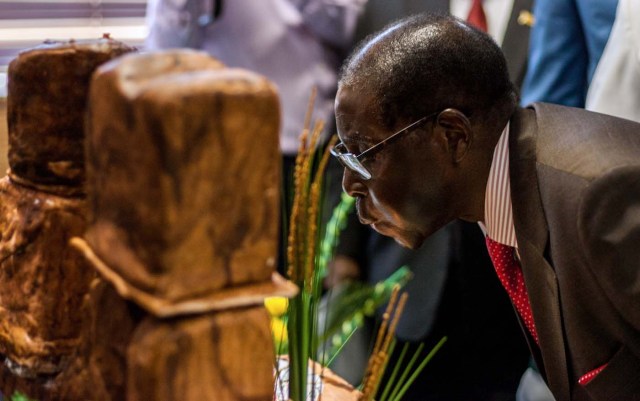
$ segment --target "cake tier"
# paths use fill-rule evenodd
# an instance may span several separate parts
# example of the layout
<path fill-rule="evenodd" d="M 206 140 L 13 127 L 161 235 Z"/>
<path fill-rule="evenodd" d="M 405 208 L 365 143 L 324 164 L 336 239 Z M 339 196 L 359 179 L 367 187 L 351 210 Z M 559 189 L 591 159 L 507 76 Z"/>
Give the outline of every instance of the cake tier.
<path fill-rule="evenodd" d="M 76 348 L 81 332 L 81 305 L 95 272 L 82 256 L 68 245 L 69 239 L 82 233 L 85 228 L 85 199 L 61 197 L 14 184 L 7 176 L 0 183 L 0 290 L 0 353 L 8 359 L 6 363 L 13 367 L 17 374 L 24 376 L 55 373 L 60 370 L 65 358 Z"/>
<path fill-rule="evenodd" d="M 127 55 L 101 67 L 94 78 L 91 89 L 87 144 L 87 190 L 90 201 L 89 227 L 85 239 L 99 260 L 111 270 L 111 282 L 132 288 L 120 293 L 145 305 L 144 293 L 167 303 L 187 302 L 196 298 L 202 299 L 218 291 L 270 281 L 275 266 L 279 217 L 280 156 L 278 143 L 279 105 L 275 87 L 263 77 L 243 70 L 227 69 L 203 53 L 190 51 L 169 52 Z M 208 310 L 202 303 L 197 312 Z"/>
<path fill-rule="evenodd" d="M 98 66 L 111 59 L 134 49 L 110 38 L 104 38 L 99 40 L 58 42 L 49 41 L 35 48 L 21 52 L 9 65 L 8 83 L 7 115 L 9 134 L 9 162 L 12 178 L 24 184 L 49 187 L 53 190 L 80 191 L 84 178 L 84 123 L 89 83 L 92 74 Z"/>

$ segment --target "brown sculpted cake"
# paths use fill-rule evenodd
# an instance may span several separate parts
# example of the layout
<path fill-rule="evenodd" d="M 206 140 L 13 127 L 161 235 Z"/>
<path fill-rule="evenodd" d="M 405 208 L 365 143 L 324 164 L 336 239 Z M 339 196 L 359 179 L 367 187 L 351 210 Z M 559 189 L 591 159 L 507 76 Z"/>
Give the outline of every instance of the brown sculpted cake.
<path fill-rule="evenodd" d="M 262 303 L 265 296 L 294 294 L 296 288 L 274 273 L 277 247 L 280 176 L 279 135 L 279 104 L 275 87 L 263 77 L 247 71 L 230 69 L 203 53 L 185 50 L 123 56 L 100 67 L 92 80 L 87 123 L 86 156 L 89 222 L 84 238 L 73 238 L 73 242 L 105 280 L 90 292 L 94 319 L 90 364 L 100 395 L 95 400 L 271 401 L 273 396 L 273 370 L 274 354 L 267 313 Z M 124 315 L 120 326 L 112 313 Z M 99 333 L 110 342 L 100 340 Z"/>
<path fill-rule="evenodd" d="M 95 275 L 80 256 L 68 246 L 68 241 L 72 236 L 81 234 L 85 226 L 84 213 L 84 203 L 82 199 L 62 197 L 22 187 L 13 183 L 6 177 L 0 180 L 0 227 L 2 234 L 0 245 L 0 345 L 0 351 L 7 359 L 5 363 L 16 368 L 16 372 L 24 376 L 31 377 L 41 374 L 52 374 L 60 371 L 64 357 L 69 355 L 78 343 L 81 321 L 80 306 L 90 281 Z"/>
<path fill-rule="evenodd" d="M 36 188 L 40 185 L 49 192 L 62 187 L 73 193 L 81 190 L 84 178 L 83 126 L 90 78 L 96 67 L 109 60 L 134 49 L 107 37 L 99 40 L 60 42 L 46 42 L 40 46 L 23 52 L 9 65 L 7 111 L 9 135 L 9 154 L 10 176 L 16 181 Z"/>
<path fill-rule="evenodd" d="M 262 307 L 233 308 L 216 313 L 178 319 L 164 320 L 148 318 L 138 327 L 129 348 L 128 385 L 127 401 L 168 400 L 167 393 L 175 395 L 175 399 L 192 400 L 241 401 L 245 400 L 272 401 L 274 385 L 272 375 L 274 367 L 274 357 L 268 317 Z"/>
<path fill-rule="evenodd" d="M 78 42 L 48 42 L 36 48 L 22 52 L 9 66 L 8 81 L 9 175 L 0 180 L 0 332 L 0 352 L 3 366 L 0 372 L 0 390 L 9 397 L 16 389 L 42 401 L 48 399 L 71 400 L 60 395 L 65 385 L 58 380 L 70 364 L 84 339 L 82 304 L 90 283 L 96 276 L 92 268 L 68 243 L 71 237 L 83 234 L 85 223 L 83 128 L 89 81 L 92 73 L 102 63 L 132 49 L 107 37 L 94 41 Z"/>
<path fill-rule="evenodd" d="M 92 84 L 87 144 L 87 189 L 90 201 L 90 222 L 85 238 L 92 251 L 95 265 L 125 298 L 134 300 L 159 317 L 225 308 L 238 303 L 258 304 L 264 294 L 271 294 L 275 288 L 270 279 L 275 268 L 278 226 L 280 165 L 278 134 L 279 126 L 279 104 L 275 88 L 267 79 L 247 71 L 228 69 L 202 52 L 182 51 L 127 56 L 101 67 Z"/>

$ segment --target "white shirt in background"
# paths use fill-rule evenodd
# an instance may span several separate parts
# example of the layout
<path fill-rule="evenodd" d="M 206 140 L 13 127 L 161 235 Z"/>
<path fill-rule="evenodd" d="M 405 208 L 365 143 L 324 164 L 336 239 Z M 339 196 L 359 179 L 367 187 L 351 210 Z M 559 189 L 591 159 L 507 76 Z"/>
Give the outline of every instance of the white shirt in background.
<path fill-rule="evenodd" d="M 596 69 L 586 99 L 585 109 L 590 110 L 636 121 L 640 121 L 640 0 L 619 0 L 615 22 L 602 56 Z"/>

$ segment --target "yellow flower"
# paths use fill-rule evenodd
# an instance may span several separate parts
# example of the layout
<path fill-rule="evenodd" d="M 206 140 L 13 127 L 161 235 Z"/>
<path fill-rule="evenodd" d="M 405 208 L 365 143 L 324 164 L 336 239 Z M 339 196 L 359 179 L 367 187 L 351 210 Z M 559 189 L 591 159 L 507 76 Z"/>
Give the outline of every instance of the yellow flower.
<path fill-rule="evenodd" d="M 275 342 L 278 343 L 288 343 L 288 336 L 287 329 L 286 325 L 282 319 L 276 318 L 275 317 L 271 319 L 271 328 Z"/>
<path fill-rule="evenodd" d="M 285 314 L 287 310 L 288 304 L 288 299 L 284 297 L 267 297 L 264 302 L 265 306 L 272 317 L 279 317 Z"/>

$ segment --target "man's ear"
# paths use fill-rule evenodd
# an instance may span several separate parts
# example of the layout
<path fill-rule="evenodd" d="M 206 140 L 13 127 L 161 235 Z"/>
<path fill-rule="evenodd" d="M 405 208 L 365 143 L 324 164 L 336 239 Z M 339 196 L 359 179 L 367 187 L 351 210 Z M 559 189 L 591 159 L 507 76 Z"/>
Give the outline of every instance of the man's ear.
<path fill-rule="evenodd" d="M 457 164 L 464 158 L 470 148 L 473 137 L 470 121 L 460 110 L 449 108 L 442 111 L 438 116 L 436 120 L 437 125 L 436 129 L 440 129 L 444 145 L 451 157 L 451 161 Z"/>

